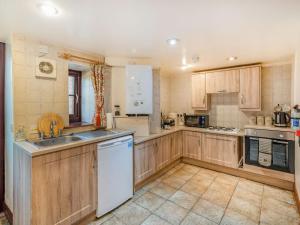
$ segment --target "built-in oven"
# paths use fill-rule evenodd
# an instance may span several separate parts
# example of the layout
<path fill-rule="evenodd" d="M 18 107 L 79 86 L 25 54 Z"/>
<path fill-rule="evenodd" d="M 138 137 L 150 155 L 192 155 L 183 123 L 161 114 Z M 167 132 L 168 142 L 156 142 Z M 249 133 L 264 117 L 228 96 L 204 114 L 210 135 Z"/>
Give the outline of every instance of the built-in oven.
<path fill-rule="evenodd" d="M 294 173 L 295 167 L 294 163 L 295 159 L 295 138 L 293 132 L 287 132 L 271 130 L 253 129 L 245 129 L 245 163 L 248 164 L 276 170 L 292 173 Z"/>

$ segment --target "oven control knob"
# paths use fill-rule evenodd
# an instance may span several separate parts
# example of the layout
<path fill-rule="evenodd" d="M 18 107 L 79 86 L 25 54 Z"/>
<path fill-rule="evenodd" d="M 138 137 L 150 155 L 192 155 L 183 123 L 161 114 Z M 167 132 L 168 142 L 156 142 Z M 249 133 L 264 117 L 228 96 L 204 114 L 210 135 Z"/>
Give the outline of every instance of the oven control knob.
<path fill-rule="evenodd" d="M 280 138 L 284 138 L 284 135 L 282 134 L 279 135 Z"/>

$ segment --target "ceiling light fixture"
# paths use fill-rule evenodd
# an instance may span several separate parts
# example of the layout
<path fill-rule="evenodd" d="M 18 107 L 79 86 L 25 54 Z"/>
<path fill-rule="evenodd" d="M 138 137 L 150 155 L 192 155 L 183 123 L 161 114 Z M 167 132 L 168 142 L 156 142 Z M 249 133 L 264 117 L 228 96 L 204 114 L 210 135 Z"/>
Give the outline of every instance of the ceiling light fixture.
<path fill-rule="evenodd" d="M 167 42 L 170 46 L 174 46 L 178 44 L 179 40 L 180 39 L 175 38 L 171 38 L 167 40 Z"/>
<path fill-rule="evenodd" d="M 52 3 L 48 2 L 40 2 L 42 3 L 38 3 L 37 6 L 45 15 L 50 16 L 56 16 L 59 12 L 58 10 Z"/>
<path fill-rule="evenodd" d="M 237 60 L 237 57 L 235 56 L 230 56 L 232 57 L 228 57 L 227 60 L 229 61 L 233 61 Z"/>

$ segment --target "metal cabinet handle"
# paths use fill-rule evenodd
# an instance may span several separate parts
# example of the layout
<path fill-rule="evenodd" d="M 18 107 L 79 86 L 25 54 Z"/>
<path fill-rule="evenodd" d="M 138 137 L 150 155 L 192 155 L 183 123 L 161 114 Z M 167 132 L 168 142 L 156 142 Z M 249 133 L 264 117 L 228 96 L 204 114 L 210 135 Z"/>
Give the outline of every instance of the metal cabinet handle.
<path fill-rule="evenodd" d="M 245 96 L 241 95 L 241 104 L 244 104 L 244 97 Z"/>
<path fill-rule="evenodd" d="M 76 97 L 76 104 L 80 103 L 79 102 L 79 97 L 77 93 L 75 97 Z"/>

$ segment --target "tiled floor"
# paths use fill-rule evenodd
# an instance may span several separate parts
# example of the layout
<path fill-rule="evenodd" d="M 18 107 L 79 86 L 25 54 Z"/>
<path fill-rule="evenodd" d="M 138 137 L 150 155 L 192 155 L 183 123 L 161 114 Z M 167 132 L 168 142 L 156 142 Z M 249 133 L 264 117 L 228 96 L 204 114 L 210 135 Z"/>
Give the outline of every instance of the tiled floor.
<path fill-rule="evenodd" d="M 244 179 L 205 169 L 185 164 L 180 164 L 171 170 L 158 179 L 137 192 L 132 199 L 111 213 L 96 221 L 89 225 L 180 225 L 214 225 L 218 224 L 225 225 L 300 225 L 300 218 L 295 203 L 292 192 L 279 189 Z"/>

